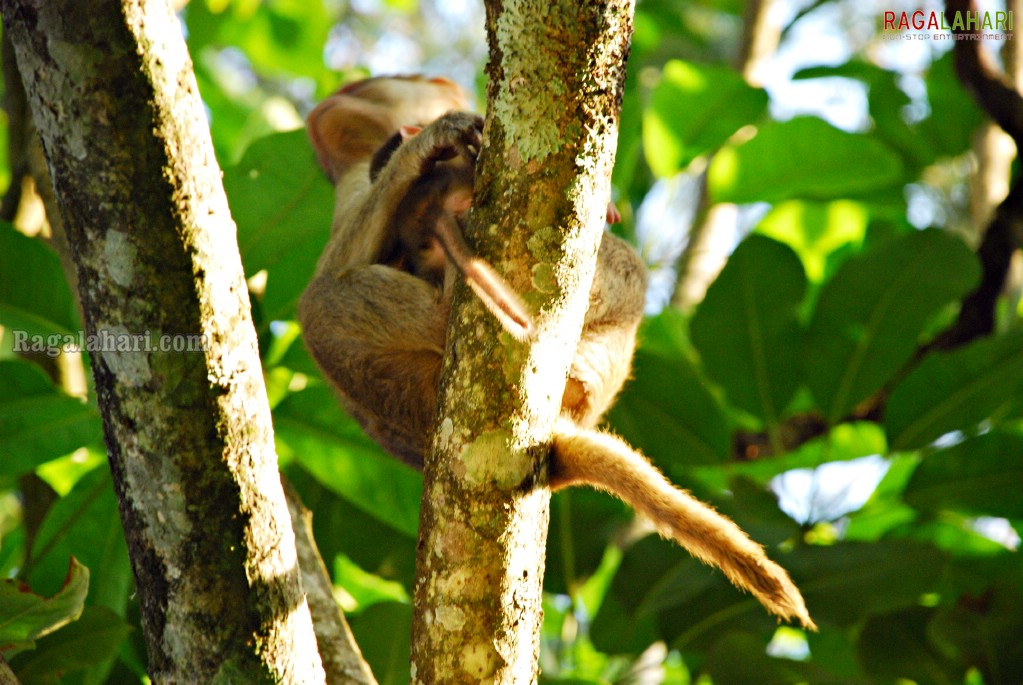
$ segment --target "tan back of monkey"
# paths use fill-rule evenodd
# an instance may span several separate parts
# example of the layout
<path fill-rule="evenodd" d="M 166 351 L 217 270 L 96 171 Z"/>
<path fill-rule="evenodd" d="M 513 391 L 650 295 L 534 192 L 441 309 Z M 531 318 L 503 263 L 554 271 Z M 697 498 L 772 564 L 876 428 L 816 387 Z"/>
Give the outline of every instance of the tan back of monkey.
<path fill-rule="evenodd" d="M 348 409 L 370 435 L 395 456 L 420 469 L 434 418 L 450 303 L 450 279 L 439 285 L 416 275 L 390 256 L 402 217 L 398 216 L 417 183 L 431 174 L 439 162 L 462 154 L 469 158 L 482 141 L 482 121 L 478 116 L 450 110 L 464 107 L 465 99 L 450 81 L 407 77 L 371 79 L 343 89 L 323 102 L 309 117 L 309 134 L 322 164 L 337 186 L 337 202 L 332 235 L 298 310 L 306 344 Z M 773 613 L 814 628 L 800 594 L 783 569 L 776 564 L 732 522 L 672 484 L 640 454 L 619 438 L 593 430 L 629 376 L 637 328 L 643 316 L 647 269 L 628 244 L 606 233 L 600 247 L 589 307 L 562 400 L 562 416 L 554 435 L 549 484 L 556 489 L 582 483 L 613 493 L 653 520 L 660 533 L 678 542 L 703 561 L 720 566 L 732 582 L 754 594 Z M 397 146 L 372 181 L 369 172 L 371 157 L 404 125 L 423 129 Z M 427 201 L 445 201 L 427 194 Z"/>

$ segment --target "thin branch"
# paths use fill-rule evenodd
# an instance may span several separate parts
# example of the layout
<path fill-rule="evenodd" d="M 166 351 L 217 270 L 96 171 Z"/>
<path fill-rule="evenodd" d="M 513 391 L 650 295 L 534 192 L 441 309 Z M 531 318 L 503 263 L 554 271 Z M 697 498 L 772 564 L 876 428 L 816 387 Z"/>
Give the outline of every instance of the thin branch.
<path fill-rule="evenodd" d="M 295 535 L 302 580 L 313 621 L 316 638 L 328 685 L 377 685 L 377 682 L 363 657 L 346 620 L 335 600 L 331 581 L 313 536 L 312 521 L 312 512 L 306 508 L 294 487 L 282 477 L 282 481 Z"/>
<path fill-rule="evenodd" d="M 1013 252 L 1020 247 L 1023 239 L 1023 175 L 1017 175 L 1004 201 L 998 206 L 977 251 L 982 267 L 982 277 L 979 287 L 964 299 L 957 321 L 935 340 L 935 346 L 949 350 L 994 331 L 997 300 L 1003 291 Z M 975 29 L 955 31 L 954 60 L 956 73 L 965 88 L 971 93 L 978 104 L 1014 141 L 1018 150 L 1023 149 L 1023 97 L 995 67 L 980 49 L 980 32 Z M 947 24 L 954 25 L 955 14 L 976 10 L 972 0 L 948 0 L 945 11 Z"/>

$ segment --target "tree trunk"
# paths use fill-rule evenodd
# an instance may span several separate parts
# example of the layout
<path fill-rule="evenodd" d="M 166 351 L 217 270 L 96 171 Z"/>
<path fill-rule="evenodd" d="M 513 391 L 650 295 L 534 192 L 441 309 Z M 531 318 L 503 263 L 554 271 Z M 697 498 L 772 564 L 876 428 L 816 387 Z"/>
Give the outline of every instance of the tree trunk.
<path fill-rule="evenodd" d="M 156 682 L 322 682 L 324 678 L 308 608 L 301 589 L 294 538 L 276 464 L 269 412 L 236 240 L 188 54 L 170 6 L 162 0 L 3 0 L 2 9 L 46 154 L 78 276 L 99 405 L 139 595 L 152 679 Z M 203 348 L 185 352 L 174 347 L 201 339 Z"/>
<path fill-rule="evenodd" d="M 594 3 L 545 4 L 487 1 L 487 22 L 490 45 L 488 119 L 477 174 L 476 200 L 467 237 L 525 298 L 536 315 L 536 336 L 527 346 L 511 340 L 464 287 L 456 294 L 441 389 L 438 429 L 426 462 L 413 627 L 412 660 L 413 683 L 529 683 L 537 678 L 543 568 L 549 497 L 545 484 L 545 454 L 588 301 L 609 193 L 633 9 L 631 0 L 608 0 Z"/>

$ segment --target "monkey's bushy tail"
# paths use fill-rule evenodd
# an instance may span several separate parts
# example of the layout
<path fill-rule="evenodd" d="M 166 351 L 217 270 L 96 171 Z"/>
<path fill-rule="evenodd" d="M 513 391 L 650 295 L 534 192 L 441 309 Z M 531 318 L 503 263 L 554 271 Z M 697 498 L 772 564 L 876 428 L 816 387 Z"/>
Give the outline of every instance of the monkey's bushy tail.
<path fill-rule="evenodd" d="M 752 593 L 769 611 L 787 620 L 797 620 L 806 628 L 816 630 L 800 593 L 784 569 L 770 560 L 759 545 L 752 541 L 735 523 L 668 481 L 662 473 L 626 442 L 611 434 L 576 427 L 567 421 L 561 421 L 554 435 L 554 458 L 549 482 L 554 489 L 580 484 L 586 484 L 617 496 L 653 522 L 661 535 L 674 540 L 703 562 L 720 567 L 733 584 Z"/>

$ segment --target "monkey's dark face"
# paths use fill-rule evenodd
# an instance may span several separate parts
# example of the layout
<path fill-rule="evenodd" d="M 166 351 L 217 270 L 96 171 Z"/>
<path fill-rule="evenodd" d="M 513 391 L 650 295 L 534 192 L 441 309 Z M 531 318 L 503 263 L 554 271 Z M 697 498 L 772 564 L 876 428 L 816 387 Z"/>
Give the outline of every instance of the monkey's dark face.
<path fill-rule="evenodd" d="M 404 200 L 399 215 L 402 219 L 398 227 L 398 250 L 403 251 L 406 258 L 405 268 L 419 277 L 438 285 L 443 281 L 449 255 L 445 251 L 438 227 L 441 215 L 446 214 L 451 215 L 461 224 L 473 204 L 474 165 L 460 157 L 450 160 L 436 163 L 432 170 L 418 180 Z"/>

